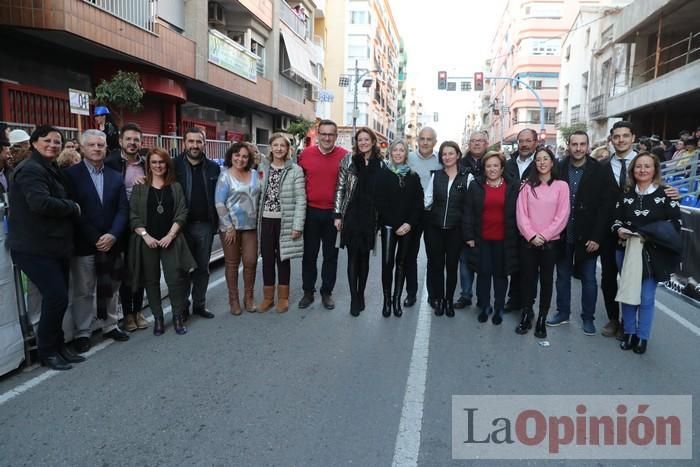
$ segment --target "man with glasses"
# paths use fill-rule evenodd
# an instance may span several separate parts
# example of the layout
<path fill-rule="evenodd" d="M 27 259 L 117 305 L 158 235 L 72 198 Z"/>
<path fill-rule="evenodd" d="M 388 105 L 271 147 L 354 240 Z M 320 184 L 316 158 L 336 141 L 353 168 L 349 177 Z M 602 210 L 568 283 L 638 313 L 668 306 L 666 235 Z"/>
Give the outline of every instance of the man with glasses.
<path fill-rule="evenodd" d="M 435 130 L 429 127 L 424 127 L 418 134 L 418 152 L 410 152 L 407 162 L 411 169 L 418 174 L 423 190 L 426 190 L 430 182 L 432 170 L 441 170 L 442 166 L 438 154 L 433 151 L 438 139 Z M 409 308 L 415 304 L 418 290 L 417 279 L 417 258 L 420 248 L 420 239 L 423 232 L 423 221 L 412 228 L 413 234 L 405 260 L 406 288 L 407 295 L 403 305 Z M 431 306 L 435 307 L 437 298 L 432 296 L 432 291 L 428 289 L 428 300 Z M 427 266 L 427 275 L 430 276 L 431 270 L 431 264 L 428 259 Z"/>
<path fill-rule="evenodd" d="M 322 303 L 325 309 L 332 310 L 335 306 L 332 293 L 336 280 L 338 251 L 335 245 L 337 230 L 334 225 L 334 200 L 337 177 L 341 160 L 348 154 L 347 150 L 335 144 L 338 132 L 336 123 L 330 120 L 321 120 L 318 125 L 317 144 L 303 150 L 298 159 L 298 164 L 304 170 L 307 201 L 307 210 L 304 231 L 304 251 L 302 263 L 302 285 L 304 294 L 298 304 L 301 309 L 307 308 L 313 303 L 317 276 L 317 260 L 321 243 L 323 254 L 320 291 Z"/>
<path fill-rule="evenodd" d="M 460 160 L 460 165 L 475 177 L 479 177 L 483 174 L 481 159 L 486 152 L 488 147 L 488 133 L 484 131 L 476 131 L 471 133 L 467 152 Z M 454 309 L 462 309 L 472 304 L 474 275 L 474 271 L 468 267 L 467 254 L 467 247 L 464 247 L 460 258 L 459 267 L 461 291 L 459 299 L 454 304 Z"/>

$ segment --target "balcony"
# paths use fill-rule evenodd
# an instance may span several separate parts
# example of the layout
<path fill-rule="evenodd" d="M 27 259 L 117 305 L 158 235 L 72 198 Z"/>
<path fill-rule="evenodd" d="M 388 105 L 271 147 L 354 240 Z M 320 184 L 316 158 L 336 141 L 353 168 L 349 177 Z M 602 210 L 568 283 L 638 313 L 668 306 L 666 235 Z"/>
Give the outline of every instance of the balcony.
<path fill-rule="evenodd" d="M 606 119 L 606 104 L 605 95 L 599 95 L 592 98 L 590 102 L 590 117 L 593 119 Z"/>
<path fill-rule="evenodd" d="M 309 35 L 308 21 L 308 17 L 303 16 L 285 2 L 281 2 L 280 7 L 280 19 L 297 35 L 305 41 Z"/>
<path fill-rule="evenodd" d="M 155 27 L 157 11 L 157 0 L 83 0 L 83 2 L 90 4 L 112 15 L 140 28 L 155 34 Z"/>

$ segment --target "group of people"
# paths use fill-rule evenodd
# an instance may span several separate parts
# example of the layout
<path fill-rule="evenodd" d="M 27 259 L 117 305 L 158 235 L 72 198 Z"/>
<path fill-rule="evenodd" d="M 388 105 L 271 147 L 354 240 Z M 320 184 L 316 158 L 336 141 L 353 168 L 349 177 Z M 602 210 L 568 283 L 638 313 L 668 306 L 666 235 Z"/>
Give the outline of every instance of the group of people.
<path fill-rule="evenodd" d="M 405 140 L 393 140 L 384 158 L 376 135 L 369 127 L 357 129 L 352 152 L 336 145 L 338 125 L 323 119 L 317 126 L 318 143 L 303 150 L 293 162 L 291 142 L 283 133 L 272 134 L 269 155 L 256 165 L 254 147 L 248 143 L 233 143 L 226 152 L 223 170 L 204 153 L 205 136 L 199 128 L 188 128 L 183 135 L 185 151 L 174 158 L 163 148 L 151 148 L 143 155 L 141 130 L 136 124 L 125 124 L 118 133 L 118 148 L 108 152 L 108 135 L 97 129 L 84 131 L 80 140 L 81 161 L 62 170 L 56 162 L 65 145 L 60 130 L 39 125 L 29 138 L 30 156 L 15 166 L 6 188 L 10 193 L 9 244 L 13 260 L 42 294 L 42 311 L 38 331 L 39 356 L 44 364 L 59 371 L 85 359 L 79 354 L 89 350 L 93 319 L 98 319 L 104 336 L 124 342 L 129 332 L 150 327 L 142 313 L 144 289 L 154 318 L 153 334 L 165 333 L 160 284 L 161 271 L 169 291 L 175 333 L 185 335 L 190 314 L 214 318 L 205 305 L 213 236 L 219 234 L 223 248 L 230 314 L 289 310 L 291 259 L 302 257 L 302 295 L 297 307 L 308 308 L 315 300 L 318 255 L 322 252 L 320 295 L 323 307 L 332 311 L 339 248 L 346 248 L 350 314 L 357 317 L 365 308 L 365 289 L 369 278 L 370 254 L 381 248 L 382 315 L 401 317 L 404 307 L 414 307 L 418 294 L 417 265 L 422 235 L 427 256 L 426 297 L 436 316 L 454 317 L 455 310 L 471 305 L 474 277 L 479 321 L 501 325 L 505 311 L 520 311 L 517 334 L 526 334 L 533 326 L 535 298 L 540 297 L 534 336 L 546 337 L 546 327 L 565 324 L 570 320 L 571 279 L 575 274 L 582 282 L 581 305 L 584 334 L 595 334 L 596 258 L 601 256 L 603 293 L 609 320 L 601 333 L 621 338 L 622 348 L 644 353 L 650 335 L 656 283 L 666 279 L 678 263 L 680 219 L 678 191 L 662 184 L 658 156 L 633 150 L 634 132 L 631 123 L 617 122 L 610 131 L 615 153 L 601 163 L 590 156 L 588 134 L 576 131 L 568 141 L 568 156 L 559 162 L 550 149 L 537 143 L 537 132 L 527 129 L 518 134 L 518 150 L 508 159 L 499 151 L 487 151 L 487 134 L 472 132 L 466 155 L 454 141 L 443 141 L 436 153 L 437 135 L 432 128 L 423 128 L 418 137 L 418 152 L 410 152 Z M 69 275 L 72 281 L 72 309 L 77 353 L 65 346 L 62 323 L 69 301 Z M 255 304 L 255 281 L 258 257 L 262 258 L 263 300 Z M 549 316 L 556 268 L 556 313 Z M 237 276 L 243 262 L 243 302 Z M 121 303 L 124 319 L 119 327 L 116 300 Z M 459 276 L 461 284 L 459 298 L 454 300 Z"/>

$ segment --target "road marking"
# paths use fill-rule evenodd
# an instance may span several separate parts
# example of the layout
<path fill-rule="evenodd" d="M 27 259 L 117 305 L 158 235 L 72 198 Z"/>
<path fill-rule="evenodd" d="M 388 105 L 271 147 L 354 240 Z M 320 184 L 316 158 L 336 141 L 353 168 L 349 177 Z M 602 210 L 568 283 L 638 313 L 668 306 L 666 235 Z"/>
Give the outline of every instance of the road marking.
<path fill-rule="evenodd" d="M 658 308 L 680 324 L 699 337 L 700 337 L 700 327 L 693 324 L 675 312 L 665 305 L 658 301 L 654 301 L 657 308 Z"/>
<path fill-rule="evenodd" d="M 47 370 L 16 387 L 0 395 L 0 406 L 35 387 L 47 380 L 59 374 L 64 373 L 63 371 Z M 94 346 L 90 351 L 86 352 L 83 356 L 90 357 L 100 351 L 116 342 L 110 338 Z M 225 276 L 222 277 L 210 283 L 207 290 L 209 290 L 225 282 Z M 170 314 L 171 310 L 171 306 L 167 306 L 164 310 L 164 315 Z M 147 318 L 148 322 L 153 322 L 152 315 Z"/>
<path fill-rule="evenodd" d="M 429 344 L 432 312 L 430 305 L 426 302 L 427 292 L 425 285 L 420 299 L 421 303 L 407 381 L 400 422 L 396 440 L 392 466 L 417 466 L 420 446 L 424 402 L 429 354 Z"/>

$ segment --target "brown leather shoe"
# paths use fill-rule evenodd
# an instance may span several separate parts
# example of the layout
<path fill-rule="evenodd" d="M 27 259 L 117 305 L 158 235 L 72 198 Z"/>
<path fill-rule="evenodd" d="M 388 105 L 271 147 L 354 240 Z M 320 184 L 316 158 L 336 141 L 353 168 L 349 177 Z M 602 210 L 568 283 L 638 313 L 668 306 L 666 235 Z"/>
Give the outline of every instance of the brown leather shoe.
<path fill-rule="evenodd" d="M 142 312 L 137 312 L 136 315 L 136 324 L 137 328 L 141 330 L 149 328 L 150 326 L 148 322 L 145 318 Z"/>
<path fill-rule="evenodd" d="M 274 304 L 275 286 L 263 286 L 263 301 L 258 305 L 257 310 L 260 314 L 268 311 Z"/>
<path fill-rule="evenodd" d="M 329 310 L 333 310 L 335 307 L 335 303 L 331 295 L 332 294 L 323 294 L 321 295 L 322 301 L 322 303 L 325 309 Z"/>
<path fill-rule="evenodd" d="M 138 328 L 136 322 L 135 317 L 133 314 L 129 314 L 125 316 L 124 321 L 122 327 L 123 330 L 127 332 L 133 332 L 137 330 Z"/>
<path fill-rule="evenodd" d="M 283 313 L 288 311 L 289 305 L 289 285 L 280 285 L 277 287 L 278 295 L 278 301 L 276 307 L 277 313 Z"/>
<path fill-rule="evenodd" d="M 619 322 L 615 320 L 611 320 L 601 329 L 601 334 L 606 337 L 615 337 L 618 332 L 618 330 L 620 330 Z"/>

